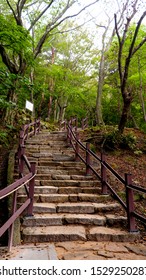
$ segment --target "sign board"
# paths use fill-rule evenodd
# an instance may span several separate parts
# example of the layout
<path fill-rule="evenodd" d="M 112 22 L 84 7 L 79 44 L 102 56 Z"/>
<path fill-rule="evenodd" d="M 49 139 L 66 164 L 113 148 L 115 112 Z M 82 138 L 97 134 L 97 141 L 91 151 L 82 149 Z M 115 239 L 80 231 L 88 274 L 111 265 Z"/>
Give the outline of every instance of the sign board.
<path fill-rule="evenodd" d="M 26 99 L 26 103 L 25 108 L 32 112 L 33 112 L 33 105 L 34 107 L 33 103 L 32 103 L 27 100 Z"/>

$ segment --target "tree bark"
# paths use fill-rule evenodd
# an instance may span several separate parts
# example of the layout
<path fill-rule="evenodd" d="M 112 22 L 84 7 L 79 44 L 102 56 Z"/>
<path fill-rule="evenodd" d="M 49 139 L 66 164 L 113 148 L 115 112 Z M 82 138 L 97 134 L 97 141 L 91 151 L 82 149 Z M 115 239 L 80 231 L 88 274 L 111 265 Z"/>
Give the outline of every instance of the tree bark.
<path fill-rule="evenodd" d="M 130 93 L 126 93 L 122 95 L 124 96 L 123 99 L 123 107 L 121 116 L 118 128 L 120 134 L 122 134 L 126 125 L 128 117 L 130 112 L 130 108 L 132 100 L 131 95 Z"/>
<path fill-rule="evenodd" d="M 128 31 L 131 21 L 133 18 L 136 12 L 136 8 L 137 0 L 133 1 L 131 16 L 127 17 L 125 27 L 123 31 L 122 37 L 120 37 L 120 33 L 118 27 L 117 21 L 117 17 L 115 14 L 115 28 L 118 39 L 119 44 L 118 59 L 118 68 L 120 80 L 121 93 L 123 98 L 123 108 L 121 117 L 118 128 L 119 129 L 119 133 L 122 134 L 126 125 L 130 111 L 130 108 L 132 100 L 132 94 L 128 92 L 127 87 L 127 82 L 129 74 L 129 69 L 132 57 L 141 47 L 146 41 L 146 36 L 135 48 L 136 41 L 138 34 L 142 21 L 146 15 L 146 11 L 145 10 L 138 22 L 133 35 L 130 46 L 129 47 L 129 51 L 127 57 L 123 59 L 125 59 L 125 64 L 123 68 L 122 65 L 122 61 L 124 54 L 123 49 L 126 39 L 126 35 Z"/>
<path fill-rule="evenodd" d="M 97 91 L 96 108 L 96 124 L 98 125 L 102 125 L 104 124 L 102 114 L 102 94 L 104 79 L 104 61 L 105 63 L 104 54 L 104 50 L 102 50 L 101 61 L 100 60 L 99 74 L 98 87 Z"/>

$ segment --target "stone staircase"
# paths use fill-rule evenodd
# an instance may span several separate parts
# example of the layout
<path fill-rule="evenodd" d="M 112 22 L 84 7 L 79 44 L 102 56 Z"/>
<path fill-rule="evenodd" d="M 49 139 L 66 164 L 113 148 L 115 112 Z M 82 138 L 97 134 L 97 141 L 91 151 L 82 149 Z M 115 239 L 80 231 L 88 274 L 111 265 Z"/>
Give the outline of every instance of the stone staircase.
<path fill-rule="evenodd" d="M 37 173 L 35 183 L 34 208 L 34 215 L 31 217 L 23 216 L 21 228 L 22 232 L 22 239 L 24 243 L 41 242 L 55 242 L 80 240 L 87 241 L 87 240 L 94 241 L 133 241 L 138 238 L 138 234 L 130 234 L 126 229 L 127 220 L 125 216 L 121 215 L 121 206 L 108 195 L 101 195 L 101 189 L 100 182 L 92 176 L 85 176 L 85 167 L 83 163 L 79 162 L 75 162 L 73 149 L 67 145 L 66 136 L 66 132 L 49 132 L 45 130 L 38 135 L 26 141 L 26 153 L 30 161 L 36 161 Z M 25 199 L 25 193 L 19 190 L 18 200 L 20 205 Z"/>

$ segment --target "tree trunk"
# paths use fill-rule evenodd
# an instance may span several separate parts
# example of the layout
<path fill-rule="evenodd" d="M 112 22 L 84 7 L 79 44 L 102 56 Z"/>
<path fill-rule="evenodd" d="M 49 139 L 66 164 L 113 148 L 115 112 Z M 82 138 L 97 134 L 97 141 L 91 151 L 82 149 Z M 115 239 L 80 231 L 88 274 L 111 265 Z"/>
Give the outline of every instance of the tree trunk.
<path fill-rule="evenodd" d="M 48 108 L 48 120 L 50 120 L 51 115 L 52 111 L 52 107 L 53 97 L 51 96 L 49 97 Z"/>
<path fill-rule="evenodd" d="M 146 113 L 145 104 L 143 96 L 143 84 L 141 70 L 140 71 L 141 67 L 140 62 L 140 57 L 138 57 L 138 68 L 139 72 L 140 86 L 139 96 L 141 104 L 143 115 L 145 123 L 146 121 Z"/>
<path fill-rule="evenodd" d="M 53 97 L 53 95 L 55 83 L 53 78 L 50 78 L 49 81 L 49 86 L 48 88 L 50 95 L 48 103 L 48 120 L 50 120 L 51 115 L 52 111 Z M 55 61 L 55 50 L 52 46 L 51 50 L 52 54 L 51 52 L 51 64 L 53 65 Z"/>
<path fill-rule="evenodd" d="M 59 121 L 61 121 L 61 123 L 64 119 L 65 111 L 67 106 L 59 106 Z"/>
<path fill-rule="evenodd" d="M 121 117 L 118 128 L 120 134 L 122 134 L 126 125 L 130 111 L 130 108 L 132 100 L 131 95 L 130 93 L 125 93 L 127 94 L 123 94 L 123 107 Z"/>
<path fill-rule="evenodd" d="M 101 57 L 99 69 L 99 73 L 98 86 L 97 91 L 96 108 L 96 124 L 98 125 L 102 125 L 104 124 L 102 114 L 102 95 L 104 80 L 104 75 L 105 59 L 105 41 L 104 43 L 105 39 L 106 32 L 108 29 L 108 27 L 107 27 L 103 35 L 102 40 L 102 44 Z"/>

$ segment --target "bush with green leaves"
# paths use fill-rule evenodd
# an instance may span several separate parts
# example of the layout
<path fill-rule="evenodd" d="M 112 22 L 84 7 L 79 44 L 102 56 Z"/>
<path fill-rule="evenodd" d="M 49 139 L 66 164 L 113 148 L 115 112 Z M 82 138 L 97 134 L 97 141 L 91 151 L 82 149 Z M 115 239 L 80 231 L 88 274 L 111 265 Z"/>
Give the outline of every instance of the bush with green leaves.
<path fill-rule="evenodd" d="M 105 149 L 114 150 L 118 148 L 133 150 L 136 146 L 136 137 L 131 133 L 123 134 L 119 134 L 118 130 L 113 130 L 115 131 L 109 132 L 107 133 L 104 138 L 103 147 Z"/>

